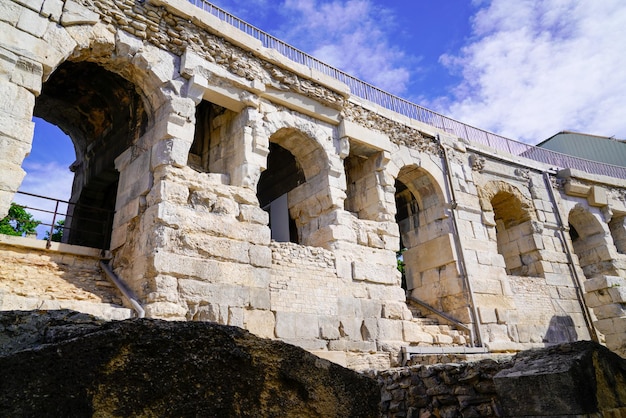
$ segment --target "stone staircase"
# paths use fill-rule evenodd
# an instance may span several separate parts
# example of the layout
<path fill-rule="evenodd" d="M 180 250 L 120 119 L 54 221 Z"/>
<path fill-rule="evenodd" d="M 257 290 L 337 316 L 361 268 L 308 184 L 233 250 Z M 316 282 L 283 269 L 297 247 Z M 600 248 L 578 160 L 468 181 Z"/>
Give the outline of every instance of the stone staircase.
<path fill-rule="evenodd" d="M 471 336 L 467 330 L 446 323 L 436 315 L 411 300 L 407 298 L 407 306 L 413 315 L 413 322 L 419 326 L 423 334 L 424 342 L 403 347 L 403 363 L 407 365 L 424 365 L 464 361 L 477 360 L 488 356 L 488 350 L 482 347 L 471 347 Z"/>
<path fill-rule="evenodd" d="M 100 250 L 55 243 L 56 249 L 48 250 L 41 246 L 44 241 L 18 237 L 10 237 L 10 243 L 5 235 L 0 243 L 0 310 L 45 310 L 68 309 L 90 314 L 106 320 L 121 320 L 133 317 L 133 311 L 123 306 L 122 296 L 116 287 L 107 280 L 99 265 Z"/>

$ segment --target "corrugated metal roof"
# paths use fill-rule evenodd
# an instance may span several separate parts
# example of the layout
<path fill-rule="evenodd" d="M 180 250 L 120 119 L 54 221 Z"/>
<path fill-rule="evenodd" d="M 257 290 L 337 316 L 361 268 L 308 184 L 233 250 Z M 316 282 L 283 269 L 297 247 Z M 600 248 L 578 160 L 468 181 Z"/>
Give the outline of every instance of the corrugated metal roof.
<path fill-rule="evenodd" d="M 599 136 L 573 132 L 565 131 L 557 134 L 537 145 L 539 147 L 589 160 L 596 161 L 619 166 L 626 167 L 626 142 L 622 140 Z"/>

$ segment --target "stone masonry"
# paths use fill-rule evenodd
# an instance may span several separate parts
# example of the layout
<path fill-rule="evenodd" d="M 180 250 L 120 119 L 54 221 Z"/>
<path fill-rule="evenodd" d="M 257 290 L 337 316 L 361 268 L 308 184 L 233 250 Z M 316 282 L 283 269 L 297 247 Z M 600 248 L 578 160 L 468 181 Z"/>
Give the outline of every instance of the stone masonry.
<path fill-rule="evenodd" d="M 355 368 L 384 368 L 398 362 L 401 346 L 482 346 L 492 352 L 507 352 L 577 340 L 596 339 L 622 355 L 626 354 L 624 299 L 622 288 L 626 288 L 626 185 L 623 180 L 572 170 L 555 170 L 552 166 L 498 151 L 451 135 L 447 131 L 407 118 L 352 95 L 348 85 L 289 60 L 248 35 L 183 0 L 0 0 L 0 216 L 5 215 L 25 174 L 21 164 L 31 148 L 34 114 L 68 131 L 77 151 L 71 201 L 115 210 L 109 247 L 114 271 L 138 297 L 149 318 L 210 321 L 246 328 L 259 336 L 284 340 Z M 472 332 L 445 330 L 429 334 L 407 299 L 407 295 L 461 323 Z M 3 243 L 0 256 L 18 265 L 31 256 Z M 68 244 L 89 246 L 89 233 L 67 237 Z M 73 213 L 72 228 L 86 225 L 86 214 Z M 407 274 L 403 280 L 397 266 L 400 249 Z M 0 288 L 11 290 L 3 276 Z"/>

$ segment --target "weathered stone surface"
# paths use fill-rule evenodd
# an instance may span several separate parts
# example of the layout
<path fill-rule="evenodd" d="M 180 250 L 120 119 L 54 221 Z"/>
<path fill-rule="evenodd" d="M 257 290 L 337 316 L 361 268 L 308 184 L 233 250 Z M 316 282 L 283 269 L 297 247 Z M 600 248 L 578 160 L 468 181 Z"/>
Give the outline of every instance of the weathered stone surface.
<path fill-rule="evenodd" d="M 204 322 L 170 322 L 155 320 L 135 320 L 103 323 L 87 316 L 66 311 L 51 312 L 4 312 L 0 317 L 0 416 L 231 416 L 378 417 L 379 390 L 375 381 L 284 343 L 257 338 L 240 329 Z"/>
<path fill-rule="evenodd" d="M 522 352 L 514 357 L 502 356 L 498 359 L 486 359 L 468 362 L 458 356 L 442 356 L 437 360 L 450 363 L 414 366 L 369 372 L 382 385 L 381 404 L 382 417 L 515 417 L 528 416 L 537 417 L 560 416 L 623 416 L 626 411 L 626 361 L 600 345 L 587 341 Z"/>
<path fill-rule="evenodd" d="M 584 341 L 571 344 L 565 344 L 545 349 L 520 353 L 515 357 L 513 367 L 499 372 L 494 378 L 495 388 L 501 400 L 501 404 L 506 416 L 521 416 L 578 415 L 612 411 L 626 414 L 626 361 L 604 347 L 591 342 Z"/>

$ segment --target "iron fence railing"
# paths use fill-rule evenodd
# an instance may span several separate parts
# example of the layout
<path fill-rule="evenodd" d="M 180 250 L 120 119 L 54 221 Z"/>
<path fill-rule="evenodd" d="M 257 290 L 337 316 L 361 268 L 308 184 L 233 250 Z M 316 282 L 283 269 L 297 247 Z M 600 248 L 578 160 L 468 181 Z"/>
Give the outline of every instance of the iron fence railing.
<path fill-rule="evenodd" d="M 316 70 L 346 84 L 353 95 L 370 101 L 378 105 L 413 119 L 441 129 L 471 142 L 484 145 L 497 150 L 505 151 L 513 155 L 521 156 L 551 165 L 555 168 L 573 168 L 591 173 L 626 179 L 626 168 L 592 161 L 533 146 L 498 135 L 466 124 L 445 116 L 389 93 L 329 65 L 263 31 L 205 0 L 187 0 L 192 4 L 253 37 L 261 41 L 263 46 L 277 50 L 284 56 L 295 62 Z"/>
<path fill-rule="evenodd" d="M 26 192 L 18 191 L 15 197 L 15 203 L 22 207 L 33 216 L 33 219 L 39 222 L 36 232 L 38 237 L 47 240 L 47 249 L 53 241 L 86 246 L 105 250 L 109 247 L 113 215 L 113 211 L 87 205 L 83 205 Z"/>

